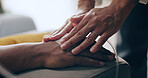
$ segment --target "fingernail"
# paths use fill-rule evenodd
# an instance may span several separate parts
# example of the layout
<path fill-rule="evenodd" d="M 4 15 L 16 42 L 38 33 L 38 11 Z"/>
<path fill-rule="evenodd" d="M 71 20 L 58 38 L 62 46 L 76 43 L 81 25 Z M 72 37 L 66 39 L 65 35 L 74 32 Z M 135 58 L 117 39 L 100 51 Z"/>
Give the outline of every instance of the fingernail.
<path fill-rule="evenodd" d="M 49 39 L 47 35 L 45 35 L 42 41 L 47 42 L 49 41 Z"/>
<path fill-rule="evenodd" d="M 92 48 L 91 47 L 90 52 L 95 53 L 96 52 L 96 48 Z"/>
<path fill-rule="evenodd" d="M 61 48 L 65 50 L 66 48 L 66 44 L 65 43 L 61 45 Z"/>
<path fill-rule="evenodd" d="M 45 38 L 41 41 L 48 42 L 50 40 L 47 38 Z"/>
<path fill-rule="evenodd" d="M 76 23 L 72 23 L 72 24 L 74 28 L 77 24 Z"/>
<path fill-rule="evenodd" d="M 44 37 L 51 39 L 50 38 L 54 36 L 51 35 L 48 35 Z"/>
<path fill-rule="evenodd" d="M 113 60 L 114 57 L 112 55 L 108 55 L 109 60 Z"/>
<path fill-rule="evenodd" d="M 104 62 L 99 62 L 101 63 L 98 65 L 103 66 L 106 64 Z"/>
<path fill-rule="evenodd" d="M 78 54 L 77 50 L 72 50 L 72 54 L 76 55 L 77 54 Z"/>

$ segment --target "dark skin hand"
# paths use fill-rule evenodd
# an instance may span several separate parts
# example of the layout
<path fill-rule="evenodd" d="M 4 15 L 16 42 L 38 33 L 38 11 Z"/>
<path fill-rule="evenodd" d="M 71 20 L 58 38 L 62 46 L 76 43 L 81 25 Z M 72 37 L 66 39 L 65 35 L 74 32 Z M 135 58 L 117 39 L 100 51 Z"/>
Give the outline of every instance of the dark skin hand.
<path fill-rule="evenodd" d="M 97 37 L 100 36 L 100 37 L 96 44 L 95 44 L 90 48 L 90 52 L 94 53 L 98 51 L 101 47 L 108 39 L 108 38 L 114 34 L 120 29 L 126 18 L 130 12 L 138 2 L 138 0 L 113 0 L 111 4 L 109 6 L 102 8 L 94 8 L 89 11 L 90 12 L 85 13 L 85 16 L 84 16 L 80 19 L 77 19 L 78 18 L 77 16 L 71 18 L 71 22 L 74 24 L 74 28 L 72 28 L 67 36 L 61 39 L 61 44 L 62 42 L 61 48 L 64 50 L 70 47 L 78 42 L 83 39 L 85 39 L 81 44 L 72 50 L 73 55 L 74 54 L 77 54 L 84 50 L 85 49 L 94 42 Z M 57 34 L 59 35 L 54 34 L 54 36 L 50 37 L 50 39 L 49 40 L 56 37 L 59 37 L 60 33 Z M 85 37 L 90 33 L 91 33 L 87 38 Z M 66 31 L 65 30 L 61 32 L 61 33 Z M 95 1 L 93 0 L 88 0 L 91 1 Z M 46 36 L 46 38 L 48 37 L 50 36 Z M 77 20 L 76 22 L 76 18 Z"/>
<path fill-rule="evenodd" d="M 59 44 L 54 41 L 49 41 L 51 42 L 43 43 L 27 43 L 5 46 L 0 46 L 0 60 L 1 64 L 2 64 L 11 71 L 15 72 L 19 72 L 32 69 L 41 68 L 41 67 L 46 68 L 60 68 L 73 66 L 77 65 L 84 66 L 93 66 L 100 67 L 104 66 L 105 63 L 103 62 L 108 61 L 110 61 L 114 59 L 114 54 L 107 50 L 103 48 L 101 48 L 100 52 L 99 52 L 94 55 L 90 54 L 91 53 L 87 50 L 84 50 L 83 52 L 78 55 L 74 55 L 69 51 L 64 51 L 61 49 Z M 100 59 L 104 59 L 105 60 L 100 60 Z"/>

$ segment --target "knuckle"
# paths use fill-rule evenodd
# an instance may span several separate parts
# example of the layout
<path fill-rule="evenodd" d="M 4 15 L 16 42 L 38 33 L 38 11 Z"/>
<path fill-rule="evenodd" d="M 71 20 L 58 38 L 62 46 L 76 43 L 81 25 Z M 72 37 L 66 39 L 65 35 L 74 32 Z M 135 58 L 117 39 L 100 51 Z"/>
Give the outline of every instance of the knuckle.
<path fill-rule="evenodd" d="M 78 27 L 76 27 L 71 31 L 74 33 L 76 33 L 78 31 Z"/>
<path fill-rule="evenodd" d="M 91 43 L 95 40 L 91 37 L 87 37 L 87 39 L 86 37 L 87 43 Z"/>
<path fill-rule="evenodd" d="M 67 36 L 62 39 L 66 40 L 70 38 L 70 37 Z"/>
<path fill-rule="evenodd" d="M 94 17 L 92 22 L 97 22 L 98 21 L 98 17 Z"/>
<path fill-rule="evenodd" d="M 82 33 L 83 32 L 78 32 L 78 36 L 79 34 L 81 37 Z"/>
<path fill-rule="evenodd" d="M 67 33 L 71 30 L 67 28 L 66 30 L 65 28 L 66 33 Z"/>
<path fill-rule="evenodd" d="M 95 26 L 93 25 L 89 25 L 88 28 L 90 30 L 94 29 Z"/>
<path fill-rule="evenodd" d="M 83 33 L 81 31 L 77 33 L 76 36 L 80 38 L 81 38 Z"/>

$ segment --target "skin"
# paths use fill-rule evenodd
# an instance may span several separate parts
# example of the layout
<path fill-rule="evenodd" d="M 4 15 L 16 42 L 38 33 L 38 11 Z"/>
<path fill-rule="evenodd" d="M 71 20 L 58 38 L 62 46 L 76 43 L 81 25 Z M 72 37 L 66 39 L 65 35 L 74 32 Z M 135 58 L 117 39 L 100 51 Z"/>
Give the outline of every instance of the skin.
<path fill-rule="evenodd" d="M 107 50 L 103 48 L 97 53 L 94 55 L 91 54 L 88 49 L 84 50 L 83 52 L 78 55 L 74 55 L 69 51 L 71 50 L 64 51 L 61 49 L 59 44 L 54 41 L 50 41 L 46 43 L 26 43 L 13 45 L 5 46 L 0 46 L 0 63 L 5 66 L 5 67 L 11 71 L 16 73 L 28 70 L 39 68 L 58 68 L 69 67 L 77 65 L 86 66 L 93 66 L 100 67 L 104 66 L 105 63 L 103 62 L 108 61 L 112 61 L 114 58 L 114 54 Z M 104 60 L 99 60 L 102 59 Z"/>
<path fill-rule="evenodd" d="M 64 24 L 60 29 L 56 30 L 53 32 L 49 34 L 44 36 L 43 40 L 45 41 L 43 42 L 47 42 L 53 40 L 57 40 L 64 36 L 64 35 L 72 30 L 82 19 L 86 14 L 88 12 L 93 8 L 94 8 L 95 2 L 96 1 L 90 0 L 78 0 L 78 6 L 77 13 L 70 18 L 66 20 L 65 24 Z"/>
<path fill-rule="evenodd" d="M 138 0 L 113 0 L 111 4 L 109 6 L 102 8 L 95 8 L 91 7 L 94 6 L 94 0 L 79 0 L 79 1 L 84 3 L 84 5 L 82 4 L 82 9 L 81 7 L 78 7 L 78 11 L 80 8 L 80 12 L 84 10 L 83 9 L 84 7 L 89 9 L 91 10 L 82 15 L 78 15 L 74 16 L 70 19 L 70 23 L 71 22 L 73 27 L 69 28 L 70 26 L 68 25 L 67 27 L 60 30 L 54 34 L 49 34 L 46 38 L 48 37 L 49 40 L 45 41 L 46 42 L 50 40 L 55 40 L 59 38 L 64 35 L 64 34 L 69 32 L 69 35 L 61 39 L 61 48 L 64 50 L 70 47 L 78 42 L 83 39 L 85 39 L 81 44 L 72 50 L 73 55 L 74 54 L 77 54 L 84 50 L 85 49 L 94 42 L 97 37 L 100 36 L 100 37 L 96 44 L 95 44 L 90 48 L 90 52 L 94 53 L 98 51 L 101 47 L 108 39 L 110 37 L 114 34 L 120 29 L 126 18 L 130 12 L 138 2 Z M 93 1 L 89 3 L 85 3 L 85 1 Z M 88 37 L 86 39 L 86 36 L 90 33 L 91 33 Z M 80 6 L 80 3 L 77 5 Z M 91 32 L 96 32 L 94 33 Z M 93 6 L 90 6 L 91 5 Z M 79 14 L 79 11 L 78 12 Z"/>

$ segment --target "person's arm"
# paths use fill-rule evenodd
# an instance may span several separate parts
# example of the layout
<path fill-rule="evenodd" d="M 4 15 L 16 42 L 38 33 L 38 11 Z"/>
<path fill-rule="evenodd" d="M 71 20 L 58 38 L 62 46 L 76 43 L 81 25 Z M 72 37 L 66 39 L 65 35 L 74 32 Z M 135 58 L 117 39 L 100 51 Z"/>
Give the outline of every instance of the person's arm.
<path fill-rule="evenodd" d="M 59 44 L 53 41 L 49 41 L 51 42 L 43 43 L 30 43 L 20 44 L 5 46 L 0 46 L 0 63 L 5 66 L 5 67 L 11 71 L 15 72 L 19 72 L 32 69 L 41 68 L 39 67 L 48 68 L 59 68 L 71 66 L 77 65 L 88 66 L 104 66 L 104 64 L 103 60 L 99 61 L 99 59 L 104 59 L 104 61 L 110 61 L 114 59 L 114 54 L 109 51 L 103 48 L 102 49 L 102 50 L 95 55 L 89 54 L 91 53 L 87 50 L 83 51 L 85 52 L 77 56 L 71 55 L 73 54 L 69 51 L 64 51 L 61 49 Z M 103 53 L 103 54 L 101 53 L 102 51 Z M 107 54 L 104 54 L 105 53 Z"/>
<path fill-rule="evenodd" d="M 27 43 L 25 44 L 10 45 L 8 46 L 0 46 L 0 63 L 3 65 L 8 69 L 14 72 L 24 71 L 25 70 L 37 68 L 45 66 L 44 65 L 44 61 L 45 57 L 44 58 L 45 54 L 44 53 L 37 51 L 40 49 L 38 48 L 37 50 L 37 45 L 38 47 L 41 43 L 36 44 L 32 43 Z"/>
<path fill-rule="evenodd" d="M 61 47 L 62 49 L 66 49 L 83 39 L 84 39 L 85 39 L 80 45 L 74 49 L 72 51 L 73 54 L 77 54 L 81 52 L 82 50 L 86 48 L 95 41 L 95 39 L 99 36 L 101 36 L 97 42 L 90 50 L 93 53 L 98 51 L 101 47 L 108 39 L 111 36 L 117 32 L 120 28 L 124 22 L 126 18 L 130 12 L 138 2 L 138 0 L 112 0 L 112 2 L 109 6 L 102 8 L 95 8 L 90 10 L 81 21 L 75 28 L 73 28 L 67 36 L 61 39 L 61 43 L 62 43 Z M 91 31 L 91 33 L 86 39 L 84 38 L 90 33 Z"/>

